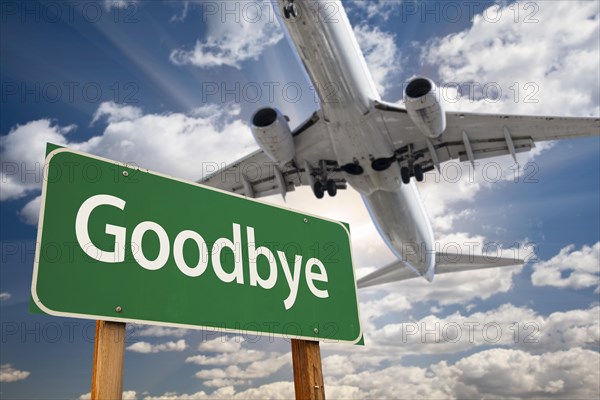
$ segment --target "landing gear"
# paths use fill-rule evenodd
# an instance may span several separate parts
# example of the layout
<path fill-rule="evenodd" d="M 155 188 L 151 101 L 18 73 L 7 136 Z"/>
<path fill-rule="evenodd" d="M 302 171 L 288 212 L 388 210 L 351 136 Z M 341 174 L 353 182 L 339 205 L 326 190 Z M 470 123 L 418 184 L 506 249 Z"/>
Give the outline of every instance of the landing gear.
<path fill-rule="evenodd" d="M 328 160 L 320 160 L 317 167 L 313 166 L 307 161 L 305 161 L 305 173 L 307 173 L 307 179 L 312 188 L 314 194 L 317 199 L 323 199 L 326 193 L 331 197 L 336 197 L 338 190 L 343 190 L 347 188 L 347 181 L 338 175 L 341 169 L 336 161 Z M 360 165 L 356 165 L 359 169 Z"/>
<path fill-rule="evenodd" d="M 318 181 L 314 183 L 313 187 L 313 191 L 317 199 L 322 199 L 324 196 L 324 188 L 322 183 Z"/>
<path fill-rule="evenodd" d="M 400 173 L 401 171 L 401 178 L 403 183 L 405 184 L 409 184 L 411 176 L 410 171 L 408 167 L 402 167 Z"/>
<path fill-rule="evenodd" d="M 283 10 L 285 19 L 290 19 L 290 17 L 297 18 L 298 14 L 297 8 L 294 3 L 293 0 L 290 0 L 288 4 L 284 6 Z"/>
<path fill-rule="evenodd" d="M 419 164 L 412 166 L 412 175 L 410 167 L 405 166 L 400 169 L 402 182 L 405 184 L 409 184 L 410 182 L 411 176 L 414 176 L 417 182 L 423 182 L 424 178 L 424 172 L 422 166 Z"/>
<path fill-rule="evenodd" d="M 336 182 L 332 180 L 328 180 L 326 185 L 327 191 L 330 197 L 335 197 L 337 193 L 337 186 Z"/>
<path fill-rule="evenodd" d="M 423 182 L 424 178 L 424 174 L 421 165 L 418 164 L 414 166 L 414 175 L 417 182 Z"/>
<path fill-rule="evenodd" d="M 337 190 L 338 190 L 336 182 L 332 180 L 328 180 L 325 185 L 319 181 L 315 182 L 313 186 L 313 192 L 316 198 L 320 199 L 324 198 L 325 192 L 331 197 L 335 197 L 337 194 Z"/>

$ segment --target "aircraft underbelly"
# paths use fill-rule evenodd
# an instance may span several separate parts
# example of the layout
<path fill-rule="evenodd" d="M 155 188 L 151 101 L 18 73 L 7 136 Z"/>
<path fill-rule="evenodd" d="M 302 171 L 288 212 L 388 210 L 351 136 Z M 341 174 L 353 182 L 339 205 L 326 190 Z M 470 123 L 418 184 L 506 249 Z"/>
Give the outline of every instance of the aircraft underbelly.
<path fill-rule="evenodd" d="M 376 191 L 369 195 L 363 195 L 363 199 L 383 239 L 396 256 L 403 260 L 419 274 L 431 280 L 433 276 L 435 265 L 435 247 L 433 233 L 427 216 L 414 184 L 402 185 L 397 191 Z"/>

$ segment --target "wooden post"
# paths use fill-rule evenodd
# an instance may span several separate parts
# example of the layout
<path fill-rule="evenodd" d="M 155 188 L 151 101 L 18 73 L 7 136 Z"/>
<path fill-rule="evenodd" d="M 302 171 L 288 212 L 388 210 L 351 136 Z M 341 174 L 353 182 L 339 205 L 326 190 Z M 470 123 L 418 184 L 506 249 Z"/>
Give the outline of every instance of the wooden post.
<path fill-rule="evenodd" d="M 118 322 L 100 321 L 96 321 L 96 331 L 94 353 L 94 361 L 92 379 L 91 396 L 92 400 L 117 399 L 122 399 L 122 388 L 125 342 L 125 334 L 126 324 Z"/>
<path fill-rule="evenodd" d="M 293 339 L 291 344 L 293 364 L 295 395 L 297 400 L 324 400 L 325 396 L 319 342 Z"/>

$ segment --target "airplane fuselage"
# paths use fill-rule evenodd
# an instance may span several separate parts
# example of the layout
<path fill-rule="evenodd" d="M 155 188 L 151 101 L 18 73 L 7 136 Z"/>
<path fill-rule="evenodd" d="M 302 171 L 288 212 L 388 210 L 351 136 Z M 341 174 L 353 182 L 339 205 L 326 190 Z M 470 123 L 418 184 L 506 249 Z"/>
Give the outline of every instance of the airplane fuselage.
<path fill-rule="evenodd" d="M 360 166 L 361 173 L 345 173 L 345 178 L 352 187 L 361 193 L 373 220 L 382 236 L 392 251 L 420 274 L 432 279 L 434 271 L 435 255 L 432 229 L 414 183 L 402 184 L 399 163 L 393 163 L 383 171 L 377 171 L 372 168 L 372 162 L 377 159 L 391 158 L 394 154 L 394 145 L 387 132 L 383 131 L 369 115 L 374 111 L 374 102 L 379 101 L 380 97 L 341 2 L 328 0 L 294 1 L 299 16 L 283 20 L 290 38 L 299 55 L 320 98 L 321 116 L 326 124 L 329 138 L 340 166 Z M 281 9 L 290 3 L 286 0 L 278 0 Z"/>

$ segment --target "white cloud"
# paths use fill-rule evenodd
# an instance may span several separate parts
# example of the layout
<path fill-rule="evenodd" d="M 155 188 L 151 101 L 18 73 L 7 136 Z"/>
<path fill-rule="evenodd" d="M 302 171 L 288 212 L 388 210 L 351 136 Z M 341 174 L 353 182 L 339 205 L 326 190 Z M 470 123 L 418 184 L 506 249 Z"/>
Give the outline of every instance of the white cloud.
<path fill-rule="evenodd" d="M 107 125 L 103 133 L 84 142 L 69 141 L 68 133 L 74 130 L 74 126 L 61 127 L 50 120 L 38 120 L 14 127 L 7 135 L 0 138 L 0 156 L 3 160 L 1 200 L 12 200 L 40 190 L 43 178 L 45 146 L 47 142 L 129 163 L 180 178 L 194 180 L 254 150 L 256 146 L 248 127 L 243 121 L 234 118 L 239 115 L 239 106 L 214 108 L 210 114 L 203 109 L 196 110 L 192 116 L 178 113 L 162 114 L 145 114 L 138 108 L 110 103 L 101 103 L 95 115 L 95 120 L 106 117 Z M 22 219 L 28 223 L 37 224 L 40 200 L 32 199 L 21 212 Z"/>
<path fill-rule="evenodd" d="M 494 349 L 479 353 L 461 360 L 453 367 L 449 368 L 450 373 L 460 374 L 454 393 L 459 397 L 486 397 L 490 398 L 525 397 L 597 398 L 599 394 L 598 382 L 600 378 L 600 358 L 597 352 L 577 348 L 566 351 L 533 355 L 519 350 Z"/>
<path fill-rule="evenodd" d="M 390 33 L 381 31 L 378 27 L 372 28 L 366 25 L 354 27 L 354 32 L 361 48 L 372 76 L 378 90 L 381 95 L 385 94 L 386 90 L 395 84 L 395 79 L 401 70 L 400 65 L 399 52 L 395 42 L 395 36 Z"/>
<path fill-rule="evenodd" d="M 384 20 L 388 20 L 394 11 L 397 11 L 401 1 L 397 0 L 353 0 L 348 3 L 348 12 L 355 14 L 361 19 L 367 19 L 380 18 Z"/>
<path fill-rule="evenodd" d="M 185 20 L 186 19 L 189 12 L 190 5 L 190 1 L 186 0 L 187 1 L 183 1 L 183 5 L 181 10 L 179 14 L 175 14 L 171 17 L 170 22 L 181 22 Z"/>
<path fill-rule="evenodd" d="M 533 266 L 532 283 L 536 286 L 552 286 L 562 288 L 579 289 L 591 287 L 598 287 L 600 284 L 600 241 L 591 247 L 587 245 L 576 251 L 574 244 L 560 250 L 559 254 L 547 261 L 538 263 Z"/>
<path fill-rule="evenodd" d="M 523 3 L 517 4 L 520 14 L 516 17 L 514 4 L 502 6 L 493 5 L 482 15 L 475 16 L 471 27 L 461 32 L 430 41 L 423 49 L 423 60 L 437 69 L 442 82 L 479 83 L 476 96 L 461 95 L 460 101 L 452 104 L 451 109 L 573 116 L 597 116 L 600 112 L 598 88 L 600 84 L 598 59 L 600 46 L 599 7 L 597 2 L 582 1 L 536 2 L 535 11 Z M 503 90 L 499 101 L 492 95 L 482 98 L 481 90 L 486 83 L 489 87 L 498 86 Z M 535 15 L 527 20 L 533 11 Z"/>
<path fill-rule="evenodd" d="M 146 342 L 141 341 L 133 344 L 127 347 L 126 349 L 134 352 L 147 354 L 151 353 L 168 352 L 179 352 L 183 351 L 188 347 L 184 339 L 181 339 L 176 342 L 169 342 L 157 344 L 153 344 Z"/>
<path fill-rule="evenodd" d="M 242 343 L 244 342 L 244 338 L 240 336 L 228 336 L 222 335 L 214 339 L 209 340 L 201 342 L 197 349 L 201 352 L 228 353 L 237 352 L 241 350 Z"/>
<path fill-rule="evenodd" d="M 41 204 L 41 196 L 37 196 L 30 201 L 29 201 L 19 213 L 20 218 L 27 224 L 34 225 L 38 223 L 39 219 L 39 215 Z"/>
<path fill-rule="evenodd" d="M 188 329 L 178 328 L 172 328 L 160 326 L 146 325 L 133 325 L 133 334 L 137 336 L 148 337 L 182 337 L 186 335 L 190 332 Z"/>
<path fill-rule="evenodd" d="M 351 361 L 348 356 L 336 355 L 332 355 L 322 359 L 323 373 L 324 376 L 341 376 L 354 373 L 355 371 L 355 367 Z"/>
<path fill-rule="evenodd" d="M 0 367 L 0 382 L 6 382 L 4 383 L 20 381 L 26 379 L 31 373 L 27 371 L 22 371 L 15 369 L 9 364 L 2 364 Z"/>
<path fill-rule="evenodd" d="M 175 65 L 192 65 L 204 68 L 224 66 L 230 66 L 240 69 L 243 62 L 249 60 L 257 60 L 266 48 L 273 46 L 279 42 L 284 37 L 273 12 L 271 2 L 251 2 L 251 8 L 245 5 L 245 1 L 237 1 L 234 5 L 236 12 L 225 14 L 218 11 L 231 9 L 227 2 L 219 1 L 213 3 L 218 10 L 215 14 L 206 14 L 209 31 L 206 39 L 197 41 L 192 49 L 176 49 L 171 52 L 170 59 Z"/>
<path fill-rule="evenodd" d="M 114 8 L 115 9 L 124 9 L 132 6 L 133 4 L 135 7 L 138 0 L 104 0 L 104 6 L 107 11 L 108 11 Z"/>
<path fill-rule="evenodd" d="M 114 123 L 139 119 L 143 115 L 140 108 L 133 106 L 117 104 L 113 102 L 102 102 L 94 114 L 93 119 L 91 123 L 92 125 L 98 121 L 103 117 L 106 117 L 108 123 Z"/>
<path fill-rule="evenodd" d="M 491 349 L 465 357 L 452 366 L 443 361 L 425 368 L 417 367 L 394 366 L 377 370 L 368 370 L 338 378 L 326 379 L 326 391 L 339 386 L 354 388 L 355 397 L 366 398 L 396 398 L 398 393 L 411 393 L 412 398 L 489 398 L 526 397 L 547 398 L 551 397 L 568 398 L 597 398 L 599 390 L 597 383 L 600 377 L 598 352 L 576 348 L 566 351 L 533 355 L 519 350 Z"/>
<path fill-rule="evenodd" d="M 144 400 L 186 400 L 223 399 L 241 400 L 252 399 L 262 399 L 269 400 L 293 398 L 294 394 L 293 382 L 273 382 L 255 388 L 251 388 L 244 391 L 236 392 L 233 386 L 229 386 L 223 387 L 211 393 L 207 393 L 203 391 L 189 394 L 166 393 L 161 396 L 145 397 Z"/>
<path fill-rule="evenodd" d="M 273 353 L 266 359 L 252 362 L 243 369 L 236 365 L 232 365 L 223 369 L 218 368 L 212 369 L 205 369 L 198 371 L 195 375 L 197 378 L 205 380 L 226 379 L 246 380 L 250 379 L 267 378 L 282 368 L 283 366 L 291 364 L 291 353 L 281 354 Z"/>
<path fill-rule="evenodd" d="M 389 324 L 379 327 L 369 334 L 369 340 L 377 347 L 381 346 L 381 351 L 391 351 L 392 347 L 401 354 L 438 354 L 455 353 L 479 347 L 514 346 L 530 351 L 555 351 L 578 347 L 592 347 L 600 341 L 600 307 L 594 307 L 587 310 L 576 310 L 553 313 L 547 317 L 541 316 L 531 309 L 505 304 L 494 310 L 466 315 L 457 312 L 442 318 L 431 315 L 416 321 Z"/>
<path fill-rule="evenodd" d="M 6 292 L 2 292 L 1 294 L 0 292 L 0 301 L 6 301 L 10 299 L 12 297 L 10 293 Z"/>
<path fill-rule="evenodd" d="M 444 361 L 424 367 L 414 367 L 398 365 L 375 369 L 368 369 L 339 376 L 324 375 L 326 398 L 364 399 L 397 398 L 399 393 L 410 393 L 412 398 L 424 399 L 439 398 L 487 398 L 491 399 L 532 397 L 539 398 L 598 398 L 600 390 L 598 384 L 600 377 L 600 357 L 596 351 L 575 348 L 565 351 L 551 352 L 538 355 L 530 354 L 521 350 L 501 349 L 491 349 L 470 355 L 451 365 Z M 275 382 L 238 392 L 231 386 L 222 387 L 212 393 L 200 392 L 189 394 L 166 393 L 162 396 L 146 397 L 147 400 L 166 400 L 223 398 L 240 399 L 253 398 L 276 399 L 293 397 L 293 382 Z"/>
<path fill-rule="evenodd" d="M 203 384 L 209 387 L 217 387 L 219 388 L 224 387 L 230 387 L 243 385 L 248 384 L 248 381 L 243 380 L 227 379 L 211 379 L 213 380 L 208 380 L 203 382 Z"/>
<path fill-rule="evenodd" d="M 186 358 L 186 362 L 201 365 L 232 365 L 243 364 L 263 360 L 268 355 L 262 351 L 254 350 L 242 349 L 236 352 L 222 353 L 218 354 L 215 356 L 197 355 Z"/>
<path fill-rule="evenodd" d="M 0 158 L 2 162 L 2 170 L 0 174 L 2 189 L 0 193 L 0 201 L 16 199 L 24 196 L 29 193 L 40 189 L 42 180 L 43 164 L 46 143 L 50 142 L 59 145 L 64 145 L 68 142 L 66 135 L 75 129 L 74 125 L 63 127 L 56 125 L 52 120 L 42 119 L 22 125 L 17 125 L 10 130 L 8 134 L 0 137 Z"/>

